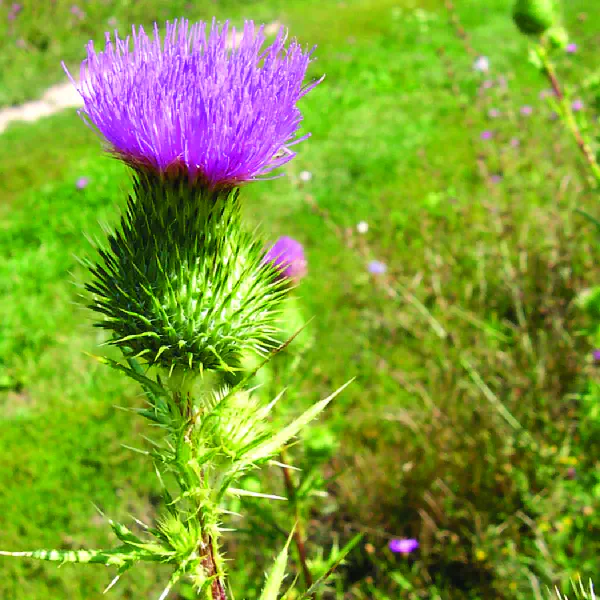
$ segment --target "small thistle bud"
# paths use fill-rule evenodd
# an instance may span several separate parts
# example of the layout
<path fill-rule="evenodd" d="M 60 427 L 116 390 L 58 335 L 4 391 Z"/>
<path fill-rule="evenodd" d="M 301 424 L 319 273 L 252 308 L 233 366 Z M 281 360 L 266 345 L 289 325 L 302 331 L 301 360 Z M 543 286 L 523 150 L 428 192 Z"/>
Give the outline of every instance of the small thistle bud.
<path fill-rule="evenodd" d="M 521 32 L 526 35 L 539 36 L 543 34 L 555 24 L 557 17 L 556 4 L 556 0 L 517 0 L 513 10 L 513 20 Z"/>

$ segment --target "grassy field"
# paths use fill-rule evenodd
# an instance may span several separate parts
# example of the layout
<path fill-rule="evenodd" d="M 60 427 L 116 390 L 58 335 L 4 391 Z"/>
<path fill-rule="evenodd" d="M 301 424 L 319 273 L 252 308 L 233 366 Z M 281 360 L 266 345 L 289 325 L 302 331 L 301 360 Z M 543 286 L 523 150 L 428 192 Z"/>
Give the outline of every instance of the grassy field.
<path fill-rule="evenodd" d="M 38 97 L 47 86 L 61 80 L 60 59 L 76 66 L 90 37 L 100 43 L 105 30 L 179 16 L 281 22 L 304 43 L 319 46 L 309 74 L 327 79 L 301 102 L 307 130 L 313 132 L 281 179 L 249 186 L 244 192 L 249 223 L 260 223 L 266 239 L 291 234 L 306 246 L 310 271 L 297 292 L 315 340 L 289 384 L 287 408 L 294 413 L 356 376 L 356 380 L 333 404 L 323 421 L 338 440 L 338 452 L 323 468 L 330 497 L 316 505 L 309 526 L 312 554 L 363 531 L 365 536 L 324 598 L 389 599 L 525 599 L 545 597 L 545 585 L 567 585 L 570 576 L 597 576 L 600 545 L 600 394 L 586 317 L 576 299 L 599 281 L 596 231 L 575 209 L 598 215 L 597 194 L 589 187 L 584 162 L 541 95 L 548 85 L 527 60 L 527 45 L 510 20 L 510 0 L 456 0 L 456 13 L 470 37 L 467 45 L 458 37 L 442 0 L 308 0 L 186 3 L 182 0 L 80 1 L 81 17 L 70 2 L 26 0 L 16 18 L 8 20 L 11 3 L 0 4 L 0 107 Z M 121 445 L 137 443 L 147 427 L 116 407 L 140 406 L 139 389 L 90 357 L 104 339 L 78 301 L 78 288 L 87 277 L 77 258 L 93 253 L 88 237 L 103 236 L 101 225 L 115 223 L 131 182 L 124 167 L 101 153 L 99 142 L 71 110 L 33 124 L 15 124 L 0 136 L 0 302 L 0 549 L 104 547 L 114 542 L 92 502 L 112 517 L 154 519 L 160 500 L 157 485 L 144 460 Z M 100 567 L 62 567 L 7 559 L 0 561 L 0 599 L 98 599 L 112 576 Z M 564 17 L 579 51 L 557 58 L 560 76 L 584 102 L 586 117 L 597 126 L 593 91 L 582 84 L 596 72 L 600 29 L 594 0 L 568 0 Z M 266 563 L 280 542 L 255 533 L 231 543 L 231 572 L 236 598 L 255 598 Z M 131 573 L 111 593 L 113 598 L 156 598 L 168 573 L 150 568 Z M 416 537 L 422 546 L 409 557 L 393 555 L 386 546 L 393 537 Z M 488 56 L 491 70 L 485 75 L 472 68 L 477 54 Z M 264 489 L 279 489 L 278 473 L 263 473 Z M 388 267 L 383 275 L 370 274 L 366 265 L 376 258 Z M 368 222 L 368 233 L 357 233 L 357 223 Z M 80 176 L 90 181 L 83 190 L 75 186 Z"/>

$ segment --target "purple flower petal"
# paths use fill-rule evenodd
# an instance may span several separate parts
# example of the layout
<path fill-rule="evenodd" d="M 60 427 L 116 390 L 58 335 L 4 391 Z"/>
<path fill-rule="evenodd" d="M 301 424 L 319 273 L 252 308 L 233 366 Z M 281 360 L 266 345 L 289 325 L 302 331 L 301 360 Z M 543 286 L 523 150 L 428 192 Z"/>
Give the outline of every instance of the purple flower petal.
<path fill-rule="evenodd" d="M 419 547 L 419 542 L 415 539 L 405 538 L 403 539 L 392 539 L 389 543 L 389 547 L 392 552 L 404 554 L 409 554 L 415 550 Z"/>
<path fill-rule="evenodd" d="M 156 172 L 167 176 L 185 174 L 191 182 L 200 182 L 211 188 L 232 187 L 251 181 L 285 164 L 296 155 L 290 148 L 308 135 L 298 138 L 297 133 L 302 117 L 295 103 L 321 81 L 303 86 L 303 80 L 312 56 L 294 40 L 286 47 L 286 34 L 282 26 L 273 44 L 265 48 L 264 26 L 256 27 L 252 21 L 247 21 L 240 35 L 227 22 L 222 26 L 200 22 L 193 25 L 183 19 L 166 25 L 163 43 L 157 24 L 151 37 L 140 27 L 124 40 L 107 32 L 105 50 L 97 52 L 91 41 L 87 47 L 87 59 L 82 64 L 80 85 L 69 76 L 85 101 L 82 112 L 109 142 L 112 152 L 134 168 Z M 232 49 L 230 39 L 239 39 L 239 46 Z"/>
<path fill-rule="evenodd" d="M 282 236 L 273 245 L 265 255 L 265 262 L 272 262 L 280 272 L 281 277 L 298 281 L 307 274 L 307 263 L 304 252 L 304 249 L 301 243 L 288 236 Z"/>

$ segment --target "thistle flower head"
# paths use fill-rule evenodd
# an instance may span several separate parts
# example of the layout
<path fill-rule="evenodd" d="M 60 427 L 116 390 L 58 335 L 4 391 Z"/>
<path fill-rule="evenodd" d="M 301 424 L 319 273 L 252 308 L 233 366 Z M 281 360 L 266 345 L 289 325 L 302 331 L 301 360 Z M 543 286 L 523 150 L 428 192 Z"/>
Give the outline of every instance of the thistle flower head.
<path fill-rule="evenodd" d="M 96 51 L 91 41 L 87 48 L 87 59 L 82 62 L 79 85 L 69 76 L 83 97 L 83 117 L 96 127 L 108 143 L 110 151 L 135 169 L 179 177 L 183 174 L 193 183 L 199 182 L 211 188 L 229 188 L 253 180 L 288 162 L 296 154 L 289 148 L 306 137 L 296 138 L 302 116 L 296 104 L 318 81 L 303 87 L 303 80 L 312 55 L 293 40 L 286 48 L 286 32 L 281 28 L 272 44 L 265 48 L 264 26 L 256 27 L 252 21 L 246 21 L 238 46 L 233 49 L 230 39 L 237 40 L 235 29 L 227 22 L 222 26 L 200 22 L 192 25 L 183 19 L 166 25 L 163 41 L 156 23 L 151 38 L 141 27 L 125 40 L 107 33 L 104 51 Z"/>

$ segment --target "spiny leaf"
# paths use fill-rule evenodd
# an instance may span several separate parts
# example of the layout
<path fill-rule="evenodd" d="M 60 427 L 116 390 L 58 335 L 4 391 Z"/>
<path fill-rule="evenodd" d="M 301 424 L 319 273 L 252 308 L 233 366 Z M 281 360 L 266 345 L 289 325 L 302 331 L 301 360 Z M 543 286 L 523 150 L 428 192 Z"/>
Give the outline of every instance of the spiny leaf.
<path fill-rule="evenodd" d="M 277 600 L 285 574 L 285 570 L 287 565 L 288 555 L 288 549 L 293 537 L 294 530 L 292 530 L 284 547 L 276 559 L 265 583 L 265 586 L 262 592 L 259 600 Z"/>
<path fill-rule="evenodd" d="M 244 457 L 238 466 L 242 467 L 270 457 L 276 453 L 293 437 L 305 426 L 324 410 L 327 405 L 353 381 L 353 378 L 328 397 L 318 402 L 290 424 L 271 436 L 264 442 L 245 453 L 243 449 L 238 453 Z"/>
<path fill-rule="evenodd" d="M 360 541 L 363 537 L 362 534 L 358 534 L 348 543 L 330 560 L 327 568 L 323 575 L 318 578 L 309 589 L 304 592 L 297 600 L 307 600 L 313 597 L 316 592 L 323 585 L 327 579 L 343 561 L 345 558 Z M 291 590 L 288 590 L 283 600 L 287 599 Z"/>

